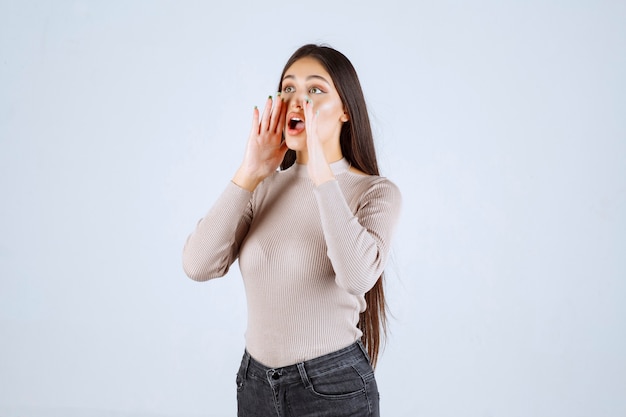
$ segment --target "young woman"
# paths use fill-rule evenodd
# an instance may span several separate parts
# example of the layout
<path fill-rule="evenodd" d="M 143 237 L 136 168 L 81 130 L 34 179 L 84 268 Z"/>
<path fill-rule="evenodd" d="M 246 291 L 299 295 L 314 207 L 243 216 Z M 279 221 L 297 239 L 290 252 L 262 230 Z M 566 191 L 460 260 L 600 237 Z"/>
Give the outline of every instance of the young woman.
<path fill-rule="evenodd" d="M 378 354 L 381 334 L 385 328 L 385 306 L 382 279 L 393 231 L 399 215 L 401 197 L 396 185 L 379 175 L 367 109 L 357 75 L 350 61 L 340 52 L 326 46 L 306 45 L 295 51 L 282 72 L 277 97 L 267 99 L 262 115 L 254 108 L 252 127 L 242 164 L 217 201 L 186 241 L 183 256 L 184 270 L 191 279 L 202 281 L 224 276 L 237 257 L 244 281 L 248 306 L 246 348 L 237 377 L 238 416 L 334 416 L 379 416 L 379 396 L 373 370 Z"/>

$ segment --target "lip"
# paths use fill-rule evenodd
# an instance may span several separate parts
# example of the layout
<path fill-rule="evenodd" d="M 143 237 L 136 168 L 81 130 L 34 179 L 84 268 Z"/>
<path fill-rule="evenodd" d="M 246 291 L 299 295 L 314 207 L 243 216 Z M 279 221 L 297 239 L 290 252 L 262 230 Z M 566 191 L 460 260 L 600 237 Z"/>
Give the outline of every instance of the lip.
<path fill-rule="evenodd" d="M 304 121 L 304 114 L 302 113 L 295 112 L 291 112 L 287 114 L 286 120 L 288 121 L 292 119 L 293 118 L 298 118 L 303 121 Z"/>

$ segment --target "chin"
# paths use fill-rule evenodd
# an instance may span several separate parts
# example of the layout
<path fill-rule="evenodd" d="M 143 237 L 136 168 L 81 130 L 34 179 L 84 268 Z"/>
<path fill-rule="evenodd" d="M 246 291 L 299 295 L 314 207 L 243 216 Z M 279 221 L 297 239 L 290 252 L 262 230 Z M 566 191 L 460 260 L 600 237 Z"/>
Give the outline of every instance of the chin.
<path fill-rule="evenodd" d="M 295 151 L 299 151 L 306 150 L 306 137 L 305 135 L 301 135 L 296 137 L 294 136 L 286 136 L 285 138 L 285 142 L 288 148 Z"/>

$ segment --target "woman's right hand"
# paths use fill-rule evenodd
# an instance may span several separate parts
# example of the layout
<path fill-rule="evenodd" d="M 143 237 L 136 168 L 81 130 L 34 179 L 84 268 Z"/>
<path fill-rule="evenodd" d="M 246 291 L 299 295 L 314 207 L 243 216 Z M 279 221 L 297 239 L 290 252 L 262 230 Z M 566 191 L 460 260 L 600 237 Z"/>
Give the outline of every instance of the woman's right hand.
<path fill-rule="evenodd" d="M 282 134 L 285 124 L 287 109 L 286 102 L 285 104 L 278 94 L 274 101 L 271 96 L 267 100 L 261 119 L 258 108 L 254 108 L 252 126 L 243 161 L 232 180 L 238 186 L 251 191 L 268 176 L 275 172 L 281 163 L 288 148 L 282 138 Z"/>

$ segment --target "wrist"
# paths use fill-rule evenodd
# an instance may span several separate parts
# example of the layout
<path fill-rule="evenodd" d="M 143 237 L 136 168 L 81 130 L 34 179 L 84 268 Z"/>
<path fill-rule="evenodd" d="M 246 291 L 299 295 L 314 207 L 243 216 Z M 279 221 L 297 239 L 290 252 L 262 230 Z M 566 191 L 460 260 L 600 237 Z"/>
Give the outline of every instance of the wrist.
<path fill-rule="evenodd" d="M 264 177 L 247 172 L 243 167 L 240 167 L 232 178 L 232 182 L 245 190 L 252 191 L 263 181 Z"/>
<path fill-rule="evenodd" d="M 322 184 L 330 181 L 335 180 L 334 174 L 328 164 L 323 165 L 325 166 L 315 168 L 311 165 L 309 165 L 309 175 L 311 179 L 316 187 Z"/>
<path fill-rule="evenodd" d="M 331 171 L 330 175 L 325 175 L 319 176 L 313 179 L 313 181 L 316 187 L 318 187 L 325 183 L 335 180 L 334 176 Z"/>

